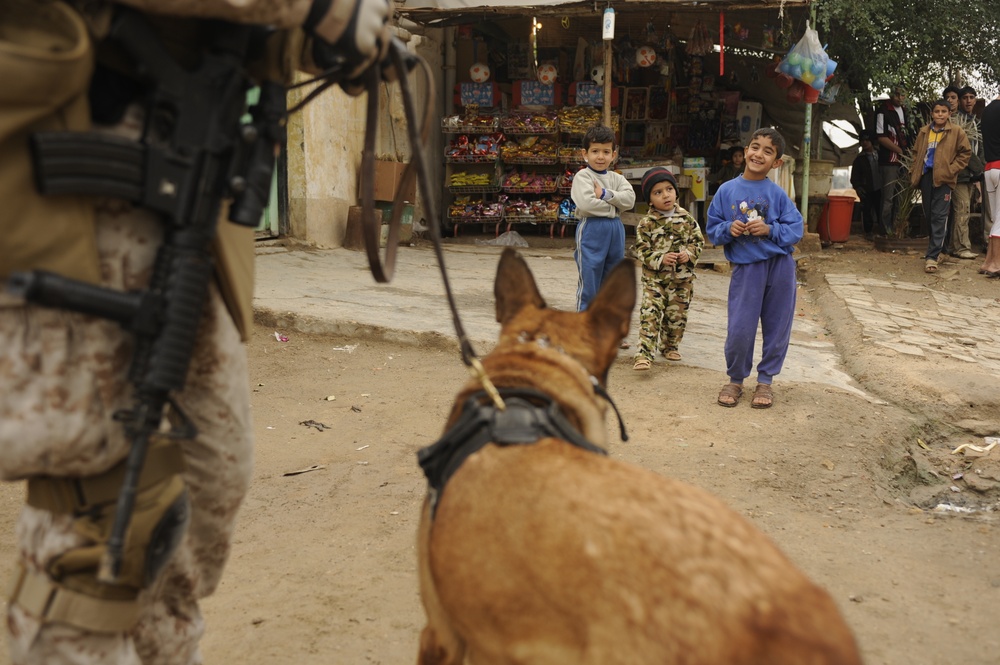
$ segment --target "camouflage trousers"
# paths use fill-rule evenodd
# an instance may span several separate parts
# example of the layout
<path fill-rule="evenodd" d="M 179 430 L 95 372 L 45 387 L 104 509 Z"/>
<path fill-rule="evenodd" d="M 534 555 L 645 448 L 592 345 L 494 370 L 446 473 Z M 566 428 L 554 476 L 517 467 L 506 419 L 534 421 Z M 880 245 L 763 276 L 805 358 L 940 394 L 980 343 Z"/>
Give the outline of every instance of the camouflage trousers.
<path fill-rule="evenodd" d="M 682 280 L 675 280 L 673 270 L 654 271 L 643 267 L 642 278 L 642 296 L 640 310 L 639 345 L 635 357 L 643 357 L 652 361 L 657 351 L 664 354 L 672 350 L 677 350 L 684 335 L 689 308 L 693 293 L 694 277 Z"/>
<path fill-rule="evenodd" d="M 248 488 L 253 465 L 246 350 L 218 290 L 213 284 L 184 390 L 175 400 L 197 428 L 197 437 L 181 442 L 185 465 L 184 477 L 191 500 L 191 521 L 179 547 L 153 586 L 140 594 L 140 619 L 131 633 L 94 633 L 62 623 L 42 623 L 14 603 L 8 607 L 8 644 L 14 665 L 160 664 L 183 665 L 201 663 L 198 645 L 204 626 L 197 601 L 215 591 L 229 553 L 235 516 Z M 132 341 L 117 323 L 68 312 L 23 304 L 0 294 L 0 399 L 0 477 L 11 482 L 36 475 L 87 476 L 104 472 L 124 458 L 129 448 L 121 424 L 113 419 L 114 411 L 131 406 L 132 392 L 127 377 Z M 103 285 L 124 290 L 143 288 L 148 281 L 155 252 L 162 237 L 160 224 L 145 212 L 120 208 L 98 213 L 97 231 Z M 26 506 L 20 515 L 15 531 L 20 562 L 29 572 L 44 570 L 49 561 L 88 542 L 72 528 L 70 517 Z"/>

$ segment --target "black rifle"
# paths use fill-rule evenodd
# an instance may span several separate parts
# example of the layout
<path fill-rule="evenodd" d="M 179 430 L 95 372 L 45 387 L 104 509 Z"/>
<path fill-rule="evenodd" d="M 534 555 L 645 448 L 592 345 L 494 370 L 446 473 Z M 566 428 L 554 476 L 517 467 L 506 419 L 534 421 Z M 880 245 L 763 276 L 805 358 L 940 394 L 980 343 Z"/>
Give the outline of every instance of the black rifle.
<path fill-rule="evenodd" d="M 188 70 L 177 64 L 141 15 L 125 8 L 116 16 L 109 38 L 130 57 L 146 89 L 146 117 L 142 140 L 134 141 L 92 133 L 39 133 L 32 137 L 37 183 L 43 194 L 88 194 L 121 197 L 158 214 L 164 226 L 164 243 L 158 250 L 149 287 L 144 291 L 124 292 L 95 286 L 42 271 L 13 274 L 7 288 L 33 303 L 114 319 L 135 336 L 135 349 L 128 376 L 134 387 L 134 407 L 116 414 L 131 442 L 111 535 L 97 577 L 105 583 L 119 583 L 124 543 L 136 497 L 136 488 L 150 440 L 166 418 L 172 427 L 168 437 L 191 438 L 197 431 L 169 396 L 184 387 L 213 272 L 211 247 L 224 199 L 233 198 L 229 220 L 256 227 L 268 198 L 275 144 L 282 141 L 285 89 L 276 83 L 263 83 L 260 103 L 252 109 L 253 122 L 240 125 L 251 83 L 243 64 L 253 41 L 262 36 L 262 29 L 213 21 L 213 38 L 196 69 Z"/>

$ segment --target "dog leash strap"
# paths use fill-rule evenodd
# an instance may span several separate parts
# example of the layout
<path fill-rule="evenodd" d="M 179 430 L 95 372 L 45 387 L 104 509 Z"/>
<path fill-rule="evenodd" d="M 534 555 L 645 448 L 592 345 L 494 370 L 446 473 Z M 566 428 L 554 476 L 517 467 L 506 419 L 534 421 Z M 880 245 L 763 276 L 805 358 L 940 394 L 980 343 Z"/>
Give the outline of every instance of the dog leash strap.
<path fill-rule="evenodd" d="M 626 429 L 623 419 L 615 403 L 605 389 L 601 387 L 596 377 L 591 376 L 591 381 L 593 385 L 595 393 L 606 401 L 614 411 L 619 422 L 620 430 L 620 437 L 623 442 L 627 442 L 629 438 Z"/>
<path fill-rule="evenodd" d="M 400 75 L 399 80 L 409 138 L 413 151 L 411 167 L 415 166 L 418 184 L 430 222 L 430 229 L 432 240 L 455 330 L 458 338 L 463 362 L 468 368 L 473 377 L 480 382 L 498 410 L 505 410 L 504 401 L 486 373 L 467 336 L 461 321 L 446 269 L 441 237 L 440 216 L 436 198 L 431 187 L 425 152 L 421 146 L 427 145 L 430 129 L 430 103 L 435 97 L 433 87 L 433 75 L 427 62 L 420 57 L 419 63 L 425 75 L 427 90 L 427 106 L 424 111 L 420 134 L 418 134 L 416 113 L 403 62 L 404 50 L 392 48 L 390 55 Z"/>
<path fill-rule="evenodd" d="M 495 386 L 489 378 L 482 364 L 472 351 L 470 345 L 470 356 L 467 363 L 470 372 L 475 379 L 478 380 L 496 408 L 501 411 L 505 410 L 506 406 L 504 400 Z M 465 359 L 463 354 L 463 361 Z"/>

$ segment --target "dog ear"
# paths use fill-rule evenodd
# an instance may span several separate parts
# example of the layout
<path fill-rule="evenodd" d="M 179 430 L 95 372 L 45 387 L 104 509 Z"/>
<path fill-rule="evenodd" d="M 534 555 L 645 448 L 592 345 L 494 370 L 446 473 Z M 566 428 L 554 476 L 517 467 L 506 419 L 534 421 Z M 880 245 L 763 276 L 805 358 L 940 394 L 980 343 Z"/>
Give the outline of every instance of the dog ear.
<path fill-rule="evenodd" d="M 625 259 L 616 265 L 608 275 L 598 293 L 588 307 L 586 311 L 595 329 L 604 336 L 610 336 L 615 349 L 629 333 L 632 312 L 636 303 L 636 274 L 635 263 L 629 259 Z"/>
<path fill-rule="evenodd" d="M 539 292 L 531 271 L 522 256 L 515 250 L 511 248 L 505 248 L 498 265 L 494 291 L 496 307 L 496 319 L 499 323 L 503 324 L 528 304 L 540 309 L 547 307 L 546 303 Z"/>

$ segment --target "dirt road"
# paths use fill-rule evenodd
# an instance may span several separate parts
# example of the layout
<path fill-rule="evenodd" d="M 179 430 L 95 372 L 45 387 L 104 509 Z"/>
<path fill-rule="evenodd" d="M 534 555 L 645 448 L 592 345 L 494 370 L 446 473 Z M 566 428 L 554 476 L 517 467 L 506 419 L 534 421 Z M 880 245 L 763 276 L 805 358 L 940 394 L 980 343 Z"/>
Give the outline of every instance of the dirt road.
<path fill-rule="evenodd" d="M 1000 663 L 1000 563 L 1000 524 L 994 511 L 1000 499 L 1000 448 L 980 459 L 950 454 L 957 445 L 997 434 L 998 377 L 947 356 L 914 357 L 872 344 L 824 275 L 849 274 L 903 280 L 938 291 L 983 299 L 983 315 L 997 319 L 1000 284 L 975 275 L 976 263 L 957 265 L 955 275 L 925 276 L 918 257 L 874 254 L 853 246 L 802 261 L 799 315 L 819 323 L 845 356 L 844 369 L 883 404 L 819 384 L 775 382 L 776 407 L 752 411 L 746 398 L 738 408 L 724 409 L 714 403 L 723 375 L 691 364 L 658 362 L 649 373 L 635 374 L 625 351 L 610 375 L 609 388 L 632 435 L 628 443 L 617 442 L 615 422 L 609 422 L 611 455 L 706 488 L 752 519 L 833 596 L 858 636 L 868 665 L 950 664 L 981 665 Z M 416 579 L 415 529 L 425 488 L 415 451 L 437 439 L 452 398 L 467 374 L 452 348 L 394 345 L 284 331 L 288 342 L 277 341 L 272 328 L 258 327 L 250 346 L 257 456 L 254 483 L 239 520 L 234 551 L 219 592 L 203 604 L 208 626 L 203 648 L 206 663 L 335 664 L 415 662 L 417 639 L 423 624 Z M 22 498 L 9 485 L 0 489 L 6 529 Z M 931 509 L 945 500 L 976 512 L 942 512 Z M 981 401 L 969 403 L 968 381 L 982 382 Z M 917 291 L 877 291 L 878 298 L 917 297 Z M 9 572 L 9 546 L 0 560 L 0 574 Z"/>
<path fill-rule="evenodd" d="M 997 383 L 994 376 L 992 403 L 949 405 L 937 401 L 950 383 L 969 380 L 968 368 L 949 358 L 914 359 L 867 343 L 823 278 L 826 273 L 880 276 L 989 301 L 1000 295 L 1000 285 L 975 275 L 975 265 L 965 261 L 942 279 L 923 275 L 918 257 L 866 253 L 857 248 L 828 251 L 804 263 L 799 315 L 821 322 L 849 359 L 844 365 L 865 388 L 888 402 L 882 405 L 814 384 L 776 384 L 777 406 L 769 411 L 719 408 L 714 401 L 723 376 L 682 363 L 636 376 L 625 353 L 612 372 L 609 386 L 633 438 L 611 445 L 612 455 L 710 489 L 757 523 L 800 565 L 830 590 L 857 634 L 869 665 L 1000 663 L 1000 637 L 995 629 L 1000 603 L 1000 529 L 994 511 L 959 514 L 931 511 L 940 496 L 961 496 L 970 506 L 997 506 L 1000 454 L 978 459 L 949 454 L 960 443 L 981 443 L 996 422 Z M 204 651 L 208 662 L 329 663 L 413 663 L 423 619 L 416 588 L 414 532 L 425 485 L 415 461 L 416 450 L 437 438 L 453 395 L 466 376 L 456 353 L 447 349 L 370 344 L 360 339 L 317 338 L 291 332 L 289 342 L 277 342 L 271 329 L 258 329 L 251 347 L 258 458 L 255 482 L 241 519 L 234 556 L 219 593 L 204 605 L 210 623 Z M 323 431 L 300 424 L 311 419 L 331 427 Z M 293 476 L 282 475 L 315 465 L 323 468 Z M 934 388 L 927 376 L 939 377 L 946 388 Z"/>

